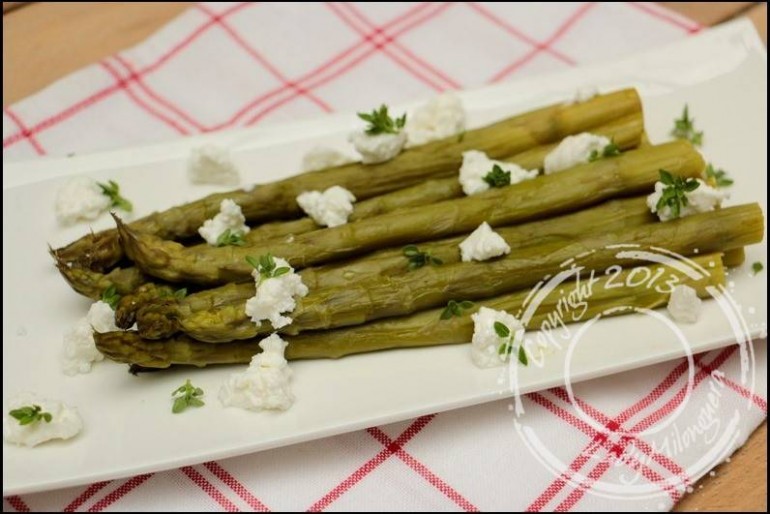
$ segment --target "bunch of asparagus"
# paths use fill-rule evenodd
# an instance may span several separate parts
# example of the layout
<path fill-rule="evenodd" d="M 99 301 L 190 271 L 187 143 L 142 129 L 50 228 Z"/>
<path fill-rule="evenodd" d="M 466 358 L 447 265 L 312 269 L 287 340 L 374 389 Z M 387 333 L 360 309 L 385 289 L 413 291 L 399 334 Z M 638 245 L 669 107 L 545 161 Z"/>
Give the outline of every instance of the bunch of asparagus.
<path fill-rule="evenodd" d="M 516 312 L 526 296 L 526 289 L 575 254 L 590 252 L 583 265 L 599 271 L 617 262 L 606 246 L 621 243 L 660 246 L 682 254 L 715 252 L 697 259 L 712 262 L 714 273 L 705 279 L 680 278 L 703 294 L 705 286 L 722 284 L 722 251 L 734 258 L 742 247 L 762 240 L 765 222 L 758 205 L 742 205 L 660 224 L 649 212 L 643 195 L 650 194 L 662 168 L 681 177 L 701 177 L 705 162 L 690 144 L 682 141 L 655 146 L 644 144 L 642 107 L 634 90 L 625 90 L 573 105 L 554 105 L 510 118 L 489 126 L 408 150 L 391 161 L 376 165 L 353 164 L 305 174 L 244 191 L 218 194 L 126 224 L 116 217 L 117 229 L 87 236 L 53 252 L 59 270 L 75 291 L 95 299 L 112 286 L 122 297 L 116 309 L 116 324 L 125 329 L 137 322 L 137 330 L 96 335 L 97 347 L 111 359 L 147 368 L 249 362 L 260 338 L 274 330 L 267 322 L 257 327 L 245 313 L 245 302 L 255 291 L 248 258 L 268 254 L 282 257 L 298 270 L 310 291 L 291 314 L 295 322 L 280 330 L 290 343 L 287 358 L 334 357 L 381 349 L 467 342 L 471 334 L 470 313 L 480 305 Z M 464 198 L 456 176 L 465 150 L 483 150 L 491 157 L 542 170 L 544 157 L 566 136 L 586 131 L 607 136 L 624 151 L 620 156 L 597 160 L 557 173 Z M 295 198 L 301 191 L 343 185 L 360 198 L 347 225 L 322 230 L 309 218 L 286 219 L 299 215 Z M 206 219 L 215 215 L 224 197 L 238 202 L 252 227 L 242 246 L 183 245 Z M 510 255 L 486 262 L 461 262 L 457 244 L 482 222 L 490 223 L 512 248 Z M 652 307 L 665 303 L 668 294 L 626 287 L 608 290 L 590 306 L 597 312 L 616 305 Z M 459 318 L 441 319 L 442 306 L 457 299 L 477 302 Z M 420 266 L 410 266 L 402 246 L 409 245 L 432 258 Z M 133 263 L 129 267 L 115 267 L 125 256 Z M 173 294 L 181 287 L 193 292 L 187 296 Z"/>

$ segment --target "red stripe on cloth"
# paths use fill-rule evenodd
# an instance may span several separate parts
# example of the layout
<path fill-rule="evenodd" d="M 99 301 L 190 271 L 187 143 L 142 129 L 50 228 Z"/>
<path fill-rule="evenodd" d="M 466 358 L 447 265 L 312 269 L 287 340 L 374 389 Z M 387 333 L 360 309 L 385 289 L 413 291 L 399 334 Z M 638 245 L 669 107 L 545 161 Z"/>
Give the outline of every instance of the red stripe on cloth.
<path fill-rule="evenodd" d="M 501 70 L 490 79 L 490 82 L 496 82 L 515 71 L 531 60 L 541 52 L 551 49 L 554 44 L 562 37 L 584 16 L 597 4 L 593 3 L 588 3 L 582 5 L 572 13 L 550 37 L 531 51 Z M 576 64 L 574 60 L 567 58 L 566 63 L 572 65 Z"/>
<path fill-rule="evenodd" d="M 436 415 L 427 415 L 419 418 L 412 423 L 401 435 L 350 475 L 320 499 L 311 505 L 308 509 L 309 512 L 319 512 L 326 508 L 354 486 L 395 453 L 405 444 L 420 432 Z"/>
<path fill-rule="evenodd" d="M 191 466 L 186 466 L 179 469 L 187 476 L 199 487 L 220 505 L 224 509 L 229 512 L 235 512 L 239 510 L 237 506 L 224 496 L 224 494 L 220 491 L 200 473 Z"/>
<path fill-rule="evenodd" d="M 18 512 L 30 512 L 31 510 L 29 506 L 18 496 L 14 495 L 15 496 L 10 496 L 6 498 L 9 504 Z"/>
<path fill-rule="evenodd" d="M 640 11 L 644 12 L 655 18 L 665 21 L 691 34 L 697 33 L 702 29 L 701 25 L 694 22 L 689 24 L 676 17 L 673 16 L 666 11 L 661 10 L 648 3 L 636 2 L 628 2 L 626 3 Z"/>
<path fill-rule="evenodd" d="M 401 447 L 394 454 L 412 469 L 443 494 L 467 512 L 477 512 L 481 510 L 474 505 L 448 484 L 432 472 L 429 468 Z M 373 427 L 366 431 L 387 448 L 393 441 L 378 427 Z"/>
<path fill-rule="evenodd" d="M 112 482 L 110 481 L 105 481 L 92 484 L 85 489 L 83 493 L 82 493 L 68 504 L 63 510 L 65 512 L 74 512 L 97 493 Z"/>
<path fill-rule="evenodd" d="M 757 405 L 764 413 L 767 413 L 767 400 L 756 394 L 751 392 L 744 387 L 729 379 L 724 376 L 721 380 L 725 385 L 743 397 Z"/>
<path fill-rule="evenodd" d="M 261 512 L 268 512 L 271 510 L 250 492 L 245 486 L 236 479 L 226 470 L 222 466 L 215 462 L 211 461 L 203 464 L 207 469 L 224 483 L 251 507 L 254 511 Z"/>
<path fill-rule="evenodd" d="M 5 107 L 4 112 L 20 131 L 19 133 L 22 139 L 28 140 L 30 144 L 38 155 L 46 155 L 45 151 L 38 141 L 34 138 L 32 133 L 15 113 L 11 111 L 9 107 Z"/>
<path fill-rule="evenodd" d="M 116 81 L 119 88 L 125 91 L 126 95 L 138 106 L 152 116 L 156 118 L 175 130 L 182 135 L 186 135 L 190 132 L 180 125 L 174 120 L 168 117 L 147 103 L 136 94 L 130 87 L 130 82 L 123 78 L 119 72 L 106 60 L 99 63 Z"/>
<path fill-rule="evenodd" d="M 133 477 L 125 482 L 119 487 L 100 500 L 88 509 L 89 512 L 99 512 L 119 500 L 153 476 L 153 474 L 146 474 Z"/>
<path fill-rule="evenodd" d="M 516 38 L 526 43 L 539 51 L 544 51 L 567 64 L 574 65 L 574 60 L 555 49 L 545 42 L 540 42 L 522 32 L 517 28 L 495 14 L 485 7 L 475 2 L 466 2 L 466 4 L 489 21 L 496 25 Z"/>
<path fill-rule="evenodd" d="M 98 91 L 75 103 L 56 114 L 44 119 L 28 129 L 31 136 L 50 128 L 98 102 L 110 96 L 121 89 L 119 85 L 110 85 Z M 214 21 L 208 20 L 203 24 L 199 26 L 152 63 L 141 69 L 138 73 L 141 76 L 156 70 L 190 44 L 208 29 L 214 25 Z M 3 140 L 3 149 L 17 143 L 26 137 L 20 132 L 11 135 Z M 222 18 L 251 5 L 251 2 L 245 2 L 229 8 L 219 15 Z"/>
<path fill-rule="evenodd" d="M 201 132 L 205 132 L 206 128 L 189 114 L 185 112 L 180 108 L 167 99 L 158 94 L 145 83 L 141 74 L 136 71 L 130 62 L 119 54 L 115 54 L 114 59 L 128 72 L 128 76 L 124 79 L 126 84 L 135 83 L 143 93 L 158 104 L 177 116 L 190 125 L 195 130 Z"/>
<path fill-rule="evenodd" d="M 314 82 L 304 85 L 308 89 L 314 89 L 331 81 L 345 73 L 376 52 L 376 48 L 370 48 L 360 55 L 347 62 L 329 74 L 316 79 Z M 448 7 L 448 4 L 440 4 L 437 8 L 421 16 L 416 16 L 408 22 L 397 31 L 390 36 L 395 38 L 427 21 L 440 13 Z M 276 104 L 268 106 L 248 120 L 245 124 L 250 125 L 254 123 L 276 108 L 293 99 L 296 95 L 276 101 Z M 362 48 L 367 42 L 361 41 L 357 45 Z M 315 75 L 311 73 L 305 76 L 310 79 Z M 383 25 L 384 28 L 392 24 L 391 23 Z M 304 78 L 297 82 L 303 82 Z"/>
<path fill-rule="evenodd" d="M 301 88 L 296 84 L 291 81 L 259 52 L 245 41 L 239 33 L 229 25 L 219 16 L 211 11 L 202 4 L 195 4 L 197 8 L 211 17 L 234 41 L 237 44 L 268 71 L 273 76 L 287 87 L 294 90 L 299 94 L 307 97 L 312 102 L 325 112 L 332 112 L 333 110 L 328 104 L 310 92 Z"/>
<path fill-rule="evenodd" d="M 382 27 L 378 26 L 368 18 L 364 14 L 355 4 L 349 3 L 342 3 L 341 7 L 346 8 L 348 12 L 355 17 L 369 29 L 374 31 L 371 41 L 375 41 L 378 37 L 384 39 L 384 43 L 393 47 L 393 50 L 397 50 L 407 58 L 431 74 L 444 84 L 439 86 L 442 90 L 448 87 L 454 89 L 460 89 L 461 85 L 442 71 L 417 55 L 408 48 L 396 40 L 392 39 Z M 365 30 L 361 30 L 356 29 L 361 34 L 365 33 Z"/>

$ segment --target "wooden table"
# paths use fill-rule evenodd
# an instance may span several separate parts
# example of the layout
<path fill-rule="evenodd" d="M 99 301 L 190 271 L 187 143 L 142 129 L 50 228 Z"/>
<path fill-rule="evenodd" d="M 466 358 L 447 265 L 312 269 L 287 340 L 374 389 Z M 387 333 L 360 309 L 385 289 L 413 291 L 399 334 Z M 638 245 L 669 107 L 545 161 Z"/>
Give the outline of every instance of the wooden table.
<path fill-rule="evenodd" d="M 4 2 L 3 31 L 3 104 L 7 105 L 35 92 L 68 73 L 141 41 L 188 7 L 189 3 L 36 3 Z M 694 493 L 687 495 L 675 508 L 679 511 L 716 510 L 767 511 L 767 426 L 764 422 L 752 435 L 746 445 L 733 455 L 730 463 L 717 467 L 715 477 L 706 477 L 695 485 Z M 705 25 L 713 25 L 745 15 L 753 21 L 766 41 L 767 4 L 747 2 L 682 3 L 670 2 L 663 4 Z"/>

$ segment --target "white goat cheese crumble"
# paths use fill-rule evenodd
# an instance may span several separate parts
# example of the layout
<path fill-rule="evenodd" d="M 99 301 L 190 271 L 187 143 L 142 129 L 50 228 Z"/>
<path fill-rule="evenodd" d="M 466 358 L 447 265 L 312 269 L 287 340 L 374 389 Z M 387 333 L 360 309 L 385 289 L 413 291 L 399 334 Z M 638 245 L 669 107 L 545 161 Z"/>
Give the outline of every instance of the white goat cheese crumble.
<path fill-rule="evenodd" d="M 400 153 L 405 145 L 407 137 L 406 133 L 403 129 L 397 133 L 384 133 L 373 135 L 369 135 L 363 129 L 352 133 L 349 137 L 349 140 L 354 146 L 357 152 L 361 155 L 363 164 L 372 164 L 384 162 L 393 158 Z"/>
<path fill-rule="evenodd" d="M 459 245 L 461 253 L 461 259 L 463 262 L 478 261 L 482 261 L 510 253 L 510 247 L 502 237 L 491 228 L 487 222 L 484 222 L 476 229 L 464 240 Z"/>
<path fill-rule="evenodd" d="M 713 211 L 716 207 L 721 205 L 722 201 L 729 197 L 729 193 L 717 189 L 710 186 L 701 179 L 696 179 L 700 184 L 694 191 L 684 192 L 689 204 L 680 206 L 680 217 L 683 217 L 698 213 Z M 655 183 L 655 191 L 647 197 L 647 204 L 653 214 L 657 214 L 660 220 L 665 222 L 675 218 L 669 206 L 664 206 L 658 211 L 657 205 L 663 194 L 664 189 L 667 187 L 663 182 L 659 181 Z"/>
<path fill-rule="evenodd" d="M 457 95 L 451 92 L 447 92 L 434 97 L 425 104 L 419 107 L 408 117 L 405 129 L 407 136 L 407 147 L 420 145 L 461 133 L 465 129 L 466 119 L 466 113 L 461 100 Z"/>
<path fill-rule="evenodd" d="M 545 174 L 555 173 L 589 161 L 590 154 L 594 151 L 600 152 L 611 142 L 609 138 L 588 133 L 583 133 L 565 137 L 556 148 L 546 155 L 544 162 L 544 170 Z"/>
<path fill-rule="evenodd" d="M 304 154 L 301 167 L 303 172 L 310 172 L 343 165 L 354 162 L 354 159 L 333 148 L 316 146 Z"/>
<path fill-rule="evenodd" d="M 567 105 L 572 105 L 585 102 L 594 98 L 599 94 L 598 88 L 594 85 L 590 85 L 586 86 L 582 86 L 576 89 L 572 98 L 564 103 Z"/>
<path fill-rule="evenodd" d="M 195 184 L 208 184 L 228 186 L 234 186 L 239 184 L 241 180 L 240 175 L 227 150 L 223 148 L 213 145 L 205 145 L 193 149 L 190 154 L 187 166 L 187 174 L 190 181 Z"/>
<path fill-rule="evenodd" d="M 322 192 L 316 191 L 304 192 L 297 196 L 296 200 L 301 209 L 315 221 L 319 226 L 333 227 L 346 224 L 354 209 L 353 204 L 356 200 L 355 196 L 348 190 L 340 186 L 333 186 Z"/>
<path fill-rule="evenodd" d="M 667 307 L 668 312 L 675 321 L 683 323 L 696 323 L 699 319 L 702 307 L 702 301 L 697 295 L 696 290 L 689 286 L 685 285 L 677 285 L 672 290 Z"/>
<path fill-rule="evenodd" d="M 6 442 L 22 446 L 33 447 L 45 442 L 56 439 L 66 440 L 76 436 L 82 429 L 82 421 L 76 408 L 67 405 L 61 402 L 37 396 L 30 393 L 25 393 L 17 396 L 8 402 L 4 417 L 3 434 Z M 20 425 L 19 421 L 10 415 L 9 411 L 30 406 L 39 406 L 42 413 L 47 413 L 51 415 L 51 421 L 40 420 L 26 425 Z"/>
<path fill-rule="evenodd" d="M 282 410 L 288 409 L 294 403 L 294 396 L 290 387 L 292 372 L 284 355 L 287 344 L 278 334 L 273 334 L 258 343 L 263 351 L 253 356 L 250 365 L 244 372 L 231 374 L 219 391 L 219 398 L 222 404 L 227 407 L 235 407 L 250 410 L 263 410 L 267 409 Z"/>
<path fill-rule="evenodd" d="M 303 283 L 301 278 L 283 258 L 274 257 L 275 269 L 288 268 L 289 271 L 278 276 L 263 278 L 257 268 L 251 273 L 255 280 L 256 290 L 255 296 L 246 301 L 245 312 L 258 327 L 263 321 L 269 321 L 274 329 L 279 329 L 292 323 L 292 318 L 281 314 L 293 311 L 296 306 L 296 297 L 303 297 L 307 295 L 309 289 Z"/>
<path fill-rule="evenodd" d="M 58 189 L 55 202 L 55 211 L 57 219 L 62 225 L 70 225 L 80 221 L 93 221 L 109 209 L 111 205 L 111 200 L 102 190 L 95 180 L 84 176 L 70 178 L 65 184 Z"/>
<path fill-rule="evenodd" d="M 114 312 L 108 303 L 101 301 L 96 301 L 90 308 L 87 315 L 79 320 L 63 337 L 62 368 L 66 375 L 73 376 L 79 373 L 84 374 L 90 372 L 94 362 L 102 361 L 104 357 L 96 348 L 93 336 L 94 332 L 102 333 L 120 330 L 115 324 Z"/>
<path fill-rule="evenodd" d="M 492 171 L 495 165 L 499 166 L 503 171 L 510 173 L 510 184 L 514 184 L 535 178 L 538 174 L 538 169 L 528 171 L 514 163 L 511 163 L 489 159 L 487 155 L 483 152 L 475 150 L 463 152 L 463 161 L 459 173 L 459 181 L 462 186 L 463 192 L 467 195 L 472 195 L 486 191 L 492 187 L 482 178 Z"/>
<path fill-rule="evenodd" d="M 220 205 L 220 212 L 213 218 L 205 221 L 198 231 L 201 236 L 209 245 L 216 246 L 221 235 L 228 230 L 232 233 L 239 233 L 243 236 L 251 230 L 245 223 L 245 219 L 240 206 L 230 199 L 223 199 Z"/>
<path fill-rule="evenodd" d="M 474 330 L 471 343 L 471 358 L 475 365 L 481 368 L 488 368 L 502 365 L 508 362 L 511 354 L 516 351 L 513 347 L 522 343 L 525 330 L 521 322 L 514 316 L 504 311 L 500 311 L 485 307 L 481 307 L 478 311 L 471 316 L 474 323 Z M 510 332 L 510 336 L 506 338 L 500 337 L 494 327 L 495 322 L 503 323 Z M 513 350 L 508 352 L 509 346 Z"/>

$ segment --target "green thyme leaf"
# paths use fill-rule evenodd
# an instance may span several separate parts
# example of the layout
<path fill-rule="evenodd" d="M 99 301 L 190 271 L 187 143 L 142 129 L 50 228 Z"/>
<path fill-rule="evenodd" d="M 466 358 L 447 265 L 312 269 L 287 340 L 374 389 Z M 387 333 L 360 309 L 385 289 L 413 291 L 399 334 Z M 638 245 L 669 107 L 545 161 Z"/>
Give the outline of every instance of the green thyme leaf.
<path fill-rule="evenodd" d="M 681 213 L 681 208 L 688 205 L 689 203 L 686 193 L 694 191 L 700 186 L 700 182 L 696 179 L 676 176 L 665 170 L 659 170 L 660 180 L 665 186 L 662 192 L 661 196 L 656 205 L 656 211 L 659 212 L 666 207 L 670 208 L 671 213 L 674 218 L 680 217 Z"/>
<path fill-rule="evenodd" d="M 752 264 L 752 270 L 755 275 L 763 271 L 764 267 L 762 263 L 758 261 Z"/>
<path fill-rule="evenodd" d="M 120 209 L 130 213 L 133 209 L 133 206 L 131 202 L 122 196 L 120 194 L 120 187 L 114 180 L 109 180 L 107 184 L 97 182 L 97 184 L 101 189 L 103 194 L 111 200 L 111 207 Z"/>
<path fill-rule="evenodd" d="M 405 126 L 406 120 L 406 114 L 394 120 L 388 113 L 388 107 L 383 103 L 379 109 L 375 109 L 370 113 L 357 113 L 358 117 L 369 124 L 365 129 L 366 134 L 370 135 L 387 134 L 397 134 Z"/>
<path fill-rule="evenodd" d="M 716 169 L 710 162 L 706 168 L 705 172 L 706 174 L 706 178 L 710 180 L 717 188 L 722 188 L 732 186 L 734 183 L 733 179 L 731 179 L 725 170 L 721 169 Z"/>
<path fill-rule="evenodd" d="M 474 303 L 470 301 L 461 301 L 449 300 L 446 306 L 443 310 L 440 316 L 440 320 L 447 320 L 453 317 L 458 317 L 462 316 L 464 310 L 471 309 L 474 305 Z"/>
<path fill-rule="evenodd" d="M 10 411 L 9 415 L 18 421 L 20 426 L 33 425 L 41 421 L 48 423 L 52 422 L 52 414 L 45 412 L 44 413 L 39 405 L 32 405 L 30 406 L 24 406 Z"/>
<path fill-rule="evenodd" d="M 176 299 L 179 300 L 184 299 L 187 295 L 187 288 L 180 288 L 173 292 L 172 296 Z"/>
<path fill-rule="evenodd" d="M 111 285 L 103 291 L 100 300 L 108 304 L 114 311 L 121 297 L 118 293 L 115 285 Z"/>
<path fill-rule="evenodd" d="M 614 140 L 612 140 L 600 151 L 596 150 L 592 150 L 589 156 L 589 162 L 593 162 L 600 159 L 614 157 L 620 155 L 622 152 L 619 146 L 615 144 Z"/>
<path fill-rule="evenodd" d="M 276 263 L 274 258 L 270 253 L 259 256 L 261 257 L 255 258 L 252 256 L 246 256 L 245 258 L 247 262 L 259 272 L 261 277 L 264 279 L 274 278 L 290 272 L 292 268 L 284 266 L 276 269 Z"/>
<path fill-rule="evenodd" d="M 510 329 L 506 325 L 499 321 L 495 321 L 493 326 L 496 333 L 500 338 L 508 338 L 511 334 Z"/>
<path fill-rule="evenodd" d="M 204 395 L 204 391 L 198 387 L 194 387 L 188 378 L 184 384 L 172 392 L 172 396 L 174 400 L 172 408 L 172 413 L 179 413 L 192 406 L 197 407 L 203 406 L 204 402 L 199 398 Z"/>
<path fill-rule="evenodd" d="M 236 246 L 243 246 L 245 243 L 244 237 L 242 232 L 238 231 L 232 231 L 231 229 L 227 229 L 217 238 L 216 245 L 218 247 L 231 245 Z"/>
<path fill-rule="evenodd" d="M 518 355 L 518 359 L 521 364 L 525 366 L 528 366 L 528 360 L 527 355 L 525 349 L 523 345 L 521 345 L 520 347 L 519 345 Z"/>
<path fill-rule="evenodd" d="M 499 165 L 495 164 L 490 172 L 481 178 L 491 187 L 498 188 L 507 186 L 511 184 L 511 171 L 504 171 Z"/>
<path fill-rule="evenodd" d="M 404 255 L 407 259 L 407 266 L 409 270 L 414 270 L 422 267 L 426 265 L 439 265 L 443 264 L 443 260 L 432 256 L 428 251 L 420 251 L 418 247 L 414 245 L 407 245 L 402 250 Z"/>
<path fill-rule="evenodd" d="M 703 139 L 703 131 L 696 131 L 694 124 L 694 118 L 690 118 L 688 105 L 685 104 L 681 118 L 674 120 L 674 127 L 671 132 L 671 135 L 676 138 L 690 141 L 694 146 L 701 146 Z"/>

